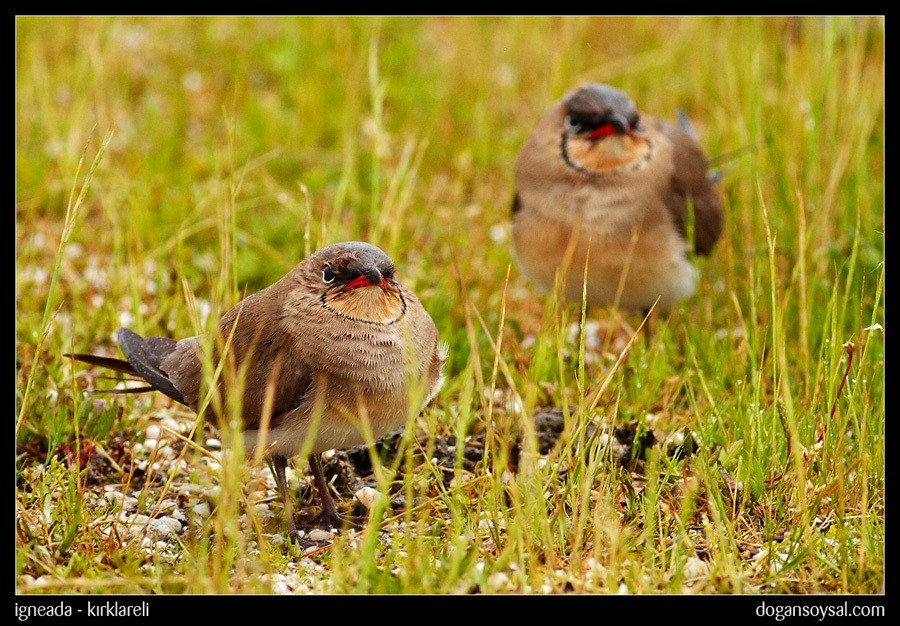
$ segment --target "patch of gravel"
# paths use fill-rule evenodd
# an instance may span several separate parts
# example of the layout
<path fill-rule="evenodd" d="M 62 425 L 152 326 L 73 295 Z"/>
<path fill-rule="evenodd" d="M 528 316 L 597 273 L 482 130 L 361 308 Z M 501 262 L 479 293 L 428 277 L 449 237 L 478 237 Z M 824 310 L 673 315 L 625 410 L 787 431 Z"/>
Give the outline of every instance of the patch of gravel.
<path fill-rule="evenodd" d="M 137 542 L 150 561 L 177 562 L 183 552 L 180 544 L 202 528 L 211 515 L 220 489 L 217 482 L 229 453 L 210 429 L 204 437 L 206 453 L 198 457 L 186 452 L 183 437 L 189 435 L 194 418 L 183 411 L 168 408 L 151 411 L 141 441 L 129 441 L 123 432 L 108 438 L 106 450 L 86 443 L 80 457 L 88 471 L 83 504 L 101 533 L 125 546 Z M 323 455 L 323 470 L 327 481 L 337 493 L 339 505 L 345 514 L 366 515 L 366 498 L 385 497 L 377 492 L 369 448 L 364 445 L 348 449 L 331 451 Z M 285 531 L 280 494 L 268 464 L 262 463 L 248 468 L 248 477 L 243 483 L 246 507 L 253 507 L 253 519 L 244 511 L 240 520 L 242 529 L 253 538 L 260 531 L 273 545 L 284 545 Z M 469 434 L 462 442 L 451 436 L 430 437 L 419 432 L 413 459 L 423 461 L 422 450 L 429 450 L 431 464 L 443 469 L 445 487 L 453 480 L 460 444 L 463 474 L 473 474 L 493 468 L 484 468 L 485 432 Z M 609 445 L 615 461 L 629 470 L 639 463 L 645 449 L 659 441 L 655 433 L 627 425 L 612 429 L 592 423 L 585 426 L 582 439 L 571 444 L 577 448 L 600 438 L 600 445 Z M 299 458 L 287 471 L 295 520 L 308 538 L 325 543 L 333 539 L 335 533 L 321 527 L 317 495 L 306 463 Z M 327 579 L 316 561 L 303 555 L 290 564 L 289 571 L 265 577 L 272 592 L 285 594 L 327 592 Z M 561 408 L 540 408 L 534 414 L 535 443 L 539 454 L 546 457 L 557 445 L 564 445 L 565 419 Z M 375 443 L 375 452 L 388 464 L 400 453 L 402 432 L 387 435 Z M 24 489 L 29 481 L 37 479 L 43 467 L 39 449 L 19 449 L 17 453 L 36 458 L 21 472 Z M 389 509 L 397 514 L 411 505 L 402 493 L 392 496 Z M 520 438 L 514 443 L 508 471 L 515 472 L 523 446 Z M 511 583 L 498 577 L 489 581 L 489 586 L 504 589 Z M 76 458 L 71 449 L 58 452 L 68 459 Z"/>

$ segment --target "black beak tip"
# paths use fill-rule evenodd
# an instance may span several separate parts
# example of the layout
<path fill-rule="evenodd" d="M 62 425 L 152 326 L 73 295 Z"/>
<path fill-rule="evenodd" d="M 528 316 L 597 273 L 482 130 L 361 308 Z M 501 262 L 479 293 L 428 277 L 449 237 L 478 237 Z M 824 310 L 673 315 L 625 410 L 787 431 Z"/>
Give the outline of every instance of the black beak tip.
<path fill-rule="evenodd" d="M 622 135 L 631 133 L 631 127 L 629 124 L 627 119 L 619 115 L 615 115 L 611 118 L 610 122 L 614 129 L 616 133 Z"/>
<path fill-rule="evenodd" d="M 369 284 L 375 286 L 379 286 L 383 284 L 383 278 L 382 274 L 378 268 L 370 268 L 364 274 Z"/>

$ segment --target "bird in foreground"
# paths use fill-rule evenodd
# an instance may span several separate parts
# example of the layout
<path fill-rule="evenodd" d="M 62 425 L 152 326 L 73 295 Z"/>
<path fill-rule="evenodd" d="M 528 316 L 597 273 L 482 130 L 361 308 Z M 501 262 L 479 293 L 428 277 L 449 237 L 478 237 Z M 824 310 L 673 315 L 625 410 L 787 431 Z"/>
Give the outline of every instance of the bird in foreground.
<path fill-rule="evenodd" d="M 285 508 L 290 539 L 305 547 L 315 544 L 301 537 L 291 514 L 285 471 L 288 459 L 306 450 L 325 518 L 333 525 L 360 525 L 338 513 L 321 469 L 321 452 L 373 442 L 384 434 L 403 428 L 410 413 L 409 399 L 414 398 L 419 412 L 432 400 L 442 385 L 447 346 L 439 340 L 435 324 L 416 296 L 396 279 L 393 261 L 378 247 L 364 242 L 345 242 L 328 246 L 308 257 L 276 283 L 242 300 L 221 318 L 213 360 L 217 365 L 224 353 L 228 374 L 219 379 L 217 390 L 224 407 L 229 394 L 237 390 L 242 400 L 243 443 L 250 455 L 260 445 L 272 463 Z M 69 355 L 74 359 L 138 376 L 151 385 L 136 391 L 156 390 L 199 412 L 207 391 L 203 379 L 203 343 L 200 336 L 177 341 L 163 337 L 143 337 L 125 327 L 117 330 L 117 340 L 127 360 L 84 354 Z M 234 374 L 243 366 L 246 370 L 243 386 L 238 390 Z"/>
<path fill-rule="evenodd" d="M 695 253 L 708 256 L 721 233 L 723 220 L 722 205 L 708 163 L 685 116 L 680 116 L 679 126 L 641 113 L 624 92 L 603 84 L 587 84 L 561 97 L 540 119 L 518 154 L 514 172 L 515 194 L 512 209 L 512 251 L 524 276 L 548 292 L 554 288 L 557 271 L 563 267 L 562 286 L 564 299 L 581 305 L 585 292 L 587 306 L 614 306 L 644 312 L 645 318 L 656 303 L 665 308 L 694 294 L 699 275 L 690 258 L 691 244 Z"/>

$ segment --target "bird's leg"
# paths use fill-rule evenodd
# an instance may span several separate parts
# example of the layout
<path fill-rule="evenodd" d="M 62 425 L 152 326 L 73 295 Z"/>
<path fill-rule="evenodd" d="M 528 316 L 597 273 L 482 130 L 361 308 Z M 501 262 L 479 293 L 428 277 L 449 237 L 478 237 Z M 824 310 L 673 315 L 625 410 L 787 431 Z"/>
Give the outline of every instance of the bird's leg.
<path fill-rule="evenodd" d="M 339 528 L 350 527 L 360 531 L 363 527 L 363 520 L 353 517 L 343 515 L 338 512 L 330 491 L 321 466 L 321 459 L 320 454 L 311 454 L 308 460 L 322 504 L 323 512 L 323 516 L 329 525 L 333 528 Z"/>
<path fill-rule="evenodd" d="M 288 525 L 288 536 L 290 540 L 304 548 L 320 545 L 310 540 L 305 539 L 300 536 L 293 517 L 285 472 L 287 464 L 287 459 L 283 456 L 279 455 L 275 455 L 271 457 L 274 468 L 277 482 L 282 496 L 284 509 Z"/>

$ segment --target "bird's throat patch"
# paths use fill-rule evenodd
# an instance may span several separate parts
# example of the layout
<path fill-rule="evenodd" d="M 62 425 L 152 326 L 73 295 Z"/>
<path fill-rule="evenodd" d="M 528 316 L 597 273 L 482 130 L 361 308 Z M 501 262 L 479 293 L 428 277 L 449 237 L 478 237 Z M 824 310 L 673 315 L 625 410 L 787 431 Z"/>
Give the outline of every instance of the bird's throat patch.
<path fill-rule="evenodd" d="M 383 286 L 371 286 L 354 288 L 345 291 L 334 289 L 327 291 L 322 298 L 322 302 L 325 307 L 343 317 L 357 321 L 375 324 L 384 325 L 395 323 L 405 314 L 406 304 L 400 291 L 391 285 Z"/>
<path fill-rule="evenodd" d="M 577 170 L 587 173 L 599 174 L 617 171 L 624 171 L 641 168 L 651 157 L 653 150 L 652 142 L 645 136 L 614 135 L 591 139 L 585 136 L 575 136 L 564 134 L 562 138 L 562 155 L 567 164 Z"/>

